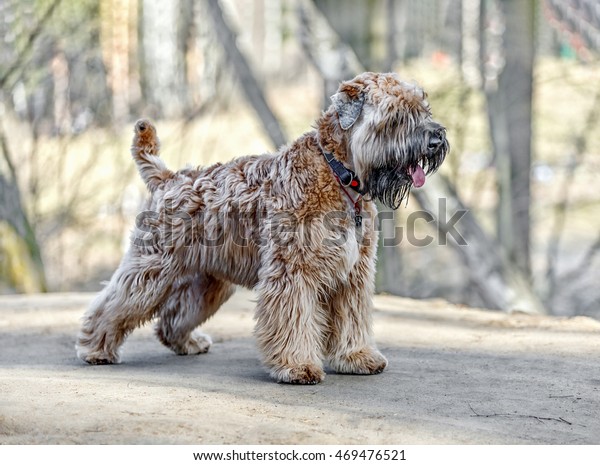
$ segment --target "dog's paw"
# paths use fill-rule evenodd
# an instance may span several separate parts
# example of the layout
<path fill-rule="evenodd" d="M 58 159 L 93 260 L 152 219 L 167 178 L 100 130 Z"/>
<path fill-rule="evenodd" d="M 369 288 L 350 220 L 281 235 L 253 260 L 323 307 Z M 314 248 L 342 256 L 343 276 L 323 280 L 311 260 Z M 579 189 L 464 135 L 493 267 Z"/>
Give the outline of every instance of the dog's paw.
<path fill-rule="evenodd" d="M 310 364 L 300 364 L 298 365 L 288 366 L 271 370 L 271 375 L 276 381 L 280 383 L 312 385 L 317 384 L 325 379 L 325 373 L 321 366 Z"/>
<path fill-rule="evenodd" d="M 381 373 L 387 367 L 388 361 L 377 349 L 367 347 L 362 349 L 331 360 L 330 365 L 332 369 L 339 373 L 350 374 L 356 374 L 369 375 Z"/>
<path fill-rule="evenodd" d="M 89 364 L 93 365 L 97 365 L 120 364 L 120 358 L 118 353 L 111 353 L 96 351 L 90 351 L 85 347 L 77 344 L 76 348 L 77 352 L 77 356 L 83 361 Z"/>
<path fill-rule="evenodd" d="M 212 344 L 212 341 L 209 335 L 205 334 L 198 330 L 194 330 L 190 335 L 187 341 L 183 345 L 178 347 L 174 350 L 180 355 L 193 355 L 200 354 L 208 352 Z"/>

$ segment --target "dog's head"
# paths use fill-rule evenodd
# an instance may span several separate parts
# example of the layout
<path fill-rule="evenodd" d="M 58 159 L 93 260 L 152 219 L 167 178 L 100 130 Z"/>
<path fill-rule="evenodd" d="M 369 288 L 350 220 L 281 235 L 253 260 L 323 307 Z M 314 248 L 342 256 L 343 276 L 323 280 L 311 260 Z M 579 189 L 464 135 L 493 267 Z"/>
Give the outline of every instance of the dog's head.
<path fill-rule="evenodd" d="M 449 150 L 445 127 L 433 120 L 425 92 L 417 85 L 401 81 L 395 73 L 364 73 L 349 81 L 343 82 L 332 99 L 332 105 L 326 113 L 330 115 L 332 137 L 342 145 L 348 161 L 361 181 L 361 188 L 369 198 L 375 199 L 392 208 L 397 208 L 413 186 L 420 187 L 425 183 L 425 176 L 438 169 Z"/>

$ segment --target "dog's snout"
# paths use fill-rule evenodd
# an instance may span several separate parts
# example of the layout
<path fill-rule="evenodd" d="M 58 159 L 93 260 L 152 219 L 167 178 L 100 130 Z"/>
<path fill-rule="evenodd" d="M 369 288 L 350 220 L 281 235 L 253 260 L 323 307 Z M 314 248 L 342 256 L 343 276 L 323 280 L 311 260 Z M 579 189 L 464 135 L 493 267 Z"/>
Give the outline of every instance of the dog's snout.
<path fill-rule="evenodd" d="M 445 137 L 444 130 L 440 128 L 433 132 L 430 137 L 428 143 L 428 149 L 433 152 L 437 150 L 444 142 Z"/>

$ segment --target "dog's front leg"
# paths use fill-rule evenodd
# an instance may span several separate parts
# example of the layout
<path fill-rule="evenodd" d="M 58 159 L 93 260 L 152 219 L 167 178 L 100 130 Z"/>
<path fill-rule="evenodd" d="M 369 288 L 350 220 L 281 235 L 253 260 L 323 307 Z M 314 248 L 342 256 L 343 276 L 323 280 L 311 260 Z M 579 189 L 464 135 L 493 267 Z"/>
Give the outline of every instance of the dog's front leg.
<path fill-rule="evenodd" d="M 323 349 L 323 339 L 326 323 L 322 306 L 318 300 L 314 281 L 300 272 L 296 275 L 288 274 L 281 270 L 285 274 L 271 273 L 269 277 L 263 278 L 257 287 L 258 297 L 256 316 L 257 322 L 255 332 L 258 344 L 263 356 L 263 362 L 270 371 L 271 376 L 278 382 L 296 384 L 315 384 L 320 382 L 326 377 L 322 367 Z M 278 267 L 273 266 L 273 272 Z"/>
<path fill-rule="evenodd" d="M 341 284 L 331 297 L 329 305 L 329 336 L 327 341 L 326 350 L 330 367 L 339 373 L 354 374 L 376 374 L 381 372 L 387 367 L 387 360 L 376 347 L 373 339 L 372 328 L 372 298 L 374 291 L 374 276 L 375 272 L 374 261 L 368 257 L 368 253 L 363 249 L 359 261 L 349 274 L 347 281 Z"/>

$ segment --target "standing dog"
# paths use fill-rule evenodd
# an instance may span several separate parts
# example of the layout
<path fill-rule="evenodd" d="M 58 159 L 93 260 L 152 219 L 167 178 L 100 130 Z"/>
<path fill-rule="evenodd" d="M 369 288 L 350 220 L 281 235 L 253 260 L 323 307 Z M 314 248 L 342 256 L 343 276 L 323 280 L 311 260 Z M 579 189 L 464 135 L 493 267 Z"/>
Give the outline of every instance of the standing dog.
<path fill-rule="evenodd" d="M 377 239 L 374 199 L 396 209 L 412 187 L 421 187 L 425 181 L 425 175 L 438 169 L 449 149 L 444 128 L 433 120 L 425 92 L 418 86 L 401 81 L 396 74 L 365 73 L 341 84 L 329 109 L 317 120 L 316 128 L 274 154 L 244 157 L 204 168 L 169 171 L 158 156 L 159 146 L 155 128 L 145 119 L 136 123 L 132 155 L 152 196 L 132 238 L 132 245 L 108 284 L 86 312 L 77 345 L 78 357 L 91 364 L 119 363 L 119 350 L 126 336 L 138 326 L 157 316 L 156 334 L 162 343 L 179 354 L 205 353 L 211 345 L 210 338 L 195 329 L 214 314 L 239 285 L 254 289 L 258 295 L 255 333 L 265 366 L 277 382 L 311 384 L 324 380 L 323 359 L 338 373 L 375 374 L 384 370 L 388 362 L 373 343 L 371 318 Z"/>

